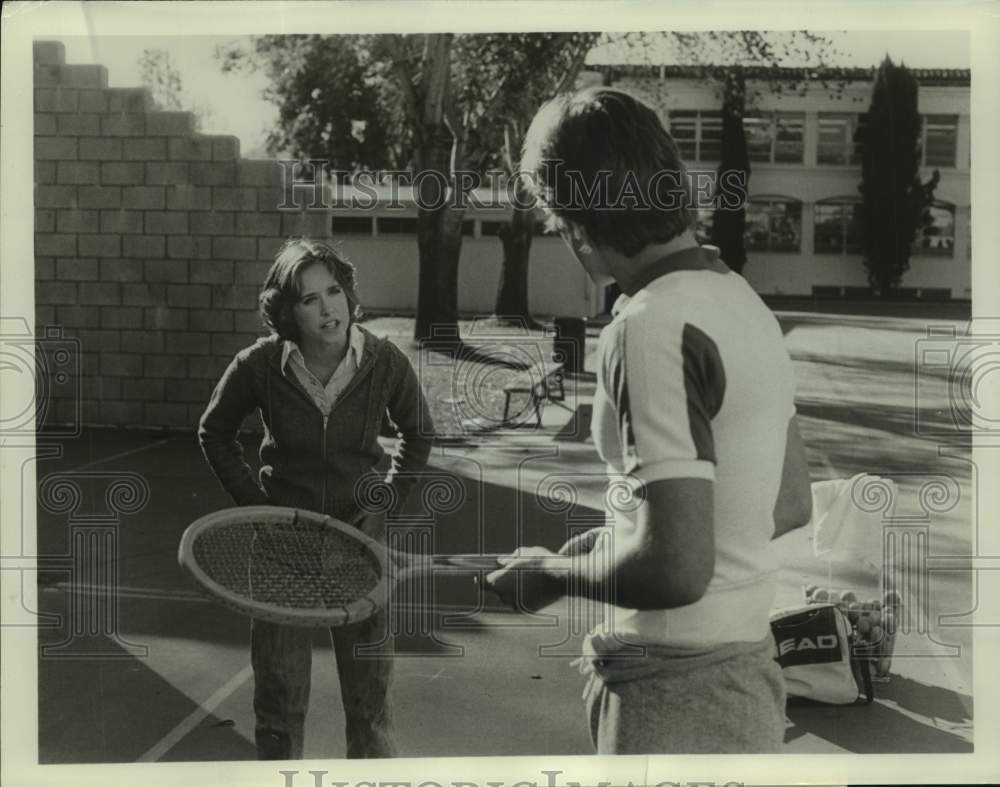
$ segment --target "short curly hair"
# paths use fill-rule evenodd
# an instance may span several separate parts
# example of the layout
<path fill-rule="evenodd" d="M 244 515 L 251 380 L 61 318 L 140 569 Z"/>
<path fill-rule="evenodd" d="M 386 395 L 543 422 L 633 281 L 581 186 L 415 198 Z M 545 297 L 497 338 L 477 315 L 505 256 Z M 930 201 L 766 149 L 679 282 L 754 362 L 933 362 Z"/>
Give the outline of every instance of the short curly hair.
<path fill-rule="evenodd" d="M 283 339 L 299 342 L 300 332 L 293 313 L 293 309 L 301 294 L 301 274 L 307 268 L 315 264 L 323 264 L 335 279 L 347 298 L 352 322 L 362 317 L 356 286 L 356 273 L 354 265 L 336 248 L 329 242 L 307 237 L 294 237 L 288 239 L 277 252 L 274 262 L 269 270 L 259 297 L 260 314 L 265 327 Z"/>

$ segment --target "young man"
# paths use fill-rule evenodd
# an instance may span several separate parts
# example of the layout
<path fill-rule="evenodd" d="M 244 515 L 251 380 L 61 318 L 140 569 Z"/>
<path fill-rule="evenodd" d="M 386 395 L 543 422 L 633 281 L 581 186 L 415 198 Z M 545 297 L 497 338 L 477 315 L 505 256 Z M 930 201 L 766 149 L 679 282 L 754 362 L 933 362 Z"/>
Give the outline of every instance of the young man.
<path fill-rule="evenodd" d="M 601 337 L 592 429 L 595 446 L 612 476 L 627 479 L 636 503 L 609 513 L 612 525 L 569 540 L 556 556 L 544 548 L 521 548 L 488 582 L 505 601 L 531 610 L 547 606 L 568 593 L 608 602 L 605 623 L 587 637 L 584 662 L 591 677 L 586 696 L 592 735 L 598 753 L 685 753 L 775 752 L 783 742 L 785 693 L 769 627 L 775 565 L 770 540 L 809 521 L 812 503 L 807 464 L 795 421 L 793 372 L 777 320 L 743 278 L 727 269 L 714 247 L 699 246 L 691 231 L 690 192 L 676 146 L 652 109 L 626 93 L 606 88 L 593 88 L 552 101 L 537 114 L 528 133 L 522 163 L 550 220 L 597 285 L 617 282 L 623 292 Z"/>

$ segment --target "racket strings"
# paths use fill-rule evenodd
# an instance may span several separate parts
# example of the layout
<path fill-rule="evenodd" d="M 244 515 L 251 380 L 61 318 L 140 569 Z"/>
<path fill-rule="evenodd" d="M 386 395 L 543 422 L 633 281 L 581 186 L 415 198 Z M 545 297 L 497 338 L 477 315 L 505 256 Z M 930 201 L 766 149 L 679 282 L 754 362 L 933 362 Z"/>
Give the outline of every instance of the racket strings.
<path fill-rule="evenodd" d="M 378 585 L 381 570 L 377 560 L 364 544 L 322 524 L 299 520 L 295 522 L 238 522 L 223 524 L 202 532 L 192 546 L 196 562 L 210 579 L 230 592 L 255 602 L 299 609 L 324 609 L 341 607 L 367 595 Z"/>

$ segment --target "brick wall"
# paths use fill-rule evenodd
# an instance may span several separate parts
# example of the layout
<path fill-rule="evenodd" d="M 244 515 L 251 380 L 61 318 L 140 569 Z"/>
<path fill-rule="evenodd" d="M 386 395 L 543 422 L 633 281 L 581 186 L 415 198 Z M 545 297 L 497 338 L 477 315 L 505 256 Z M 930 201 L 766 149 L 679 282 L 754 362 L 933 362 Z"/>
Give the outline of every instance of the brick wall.
<path fill-rule="evenodd" d="M 51 402 L 47 418 L 61 423 L 81 417 L 84 424 L 185 428 L 194 427 L 218 377 L 235 352 L 262 333 L 256 309 L 257 292 L 276 249 L 288 234 L 329 235 L 329 215 L 326 211 L 292 212 L 276 208 L 282 203 L 280 169 L 274 161 L 241 160 L 236 137 L 196 134 L 192 113 L 155 111 L 147 90 L 108 88 L 106 68 L 96 65 L 66 65 L 63 44 L 39 41 L 34 47 L 35 264 L 35 335 L 52 325 L 79 341 L 80 400 L 69 392 Z"/>

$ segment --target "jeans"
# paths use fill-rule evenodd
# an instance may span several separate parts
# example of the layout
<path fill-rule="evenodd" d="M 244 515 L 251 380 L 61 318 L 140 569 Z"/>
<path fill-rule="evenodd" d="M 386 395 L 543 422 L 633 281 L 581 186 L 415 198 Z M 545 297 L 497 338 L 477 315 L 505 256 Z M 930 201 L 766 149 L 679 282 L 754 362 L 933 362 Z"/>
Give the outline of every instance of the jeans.
<path fill-rule="evenodd" d="M 258 759 L 265 760 L 303 758 L 304 724 L 309 701 L 312 654 L 312 629 L 273 624 L 254 619 L 251 628 L 251 658 L 255 681 L 254 691 L 255 735 Z M 347 758 L 385 758 L 395 756 L 388 692 L 392 674 L 392 663 L 385 615 L 380 613 L 365 621 L 330 629 L 345 711 Z M 355 653 L 356 646 L 371 645 L 362 653 Z"/>

